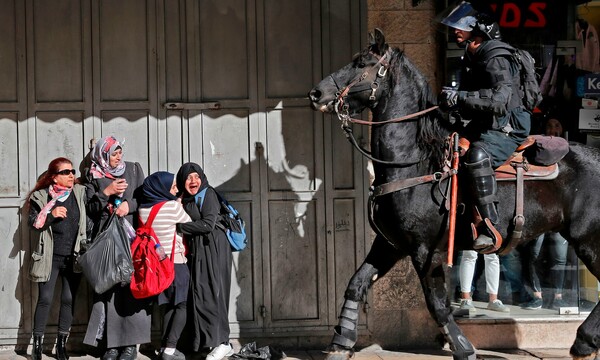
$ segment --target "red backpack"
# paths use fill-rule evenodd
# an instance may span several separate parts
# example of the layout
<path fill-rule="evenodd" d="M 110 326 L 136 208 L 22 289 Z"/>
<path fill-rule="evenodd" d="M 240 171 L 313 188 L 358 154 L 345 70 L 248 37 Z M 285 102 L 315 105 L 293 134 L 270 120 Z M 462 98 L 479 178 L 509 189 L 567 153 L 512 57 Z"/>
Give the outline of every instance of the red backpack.
<path fill-rule="evenodd" d="M 165 202 L 161 202 L 153 206 L 149 216 L 145 224 L 140 220 L 141 225 L 136 231 L 136 237 L 131 246 L 132 259 L 133 263 L 134 271 L 130 284 L 130 288 L 133 295 L 136 299 L 148 298 L 159 294 L 169 287 L 173 281 L 175 277 L 173 256 L 175 248 L 175 234 L 174 236 L 171 256 L 160 261 L 155 246 L 160 243 L 152 227 L 152 224 L 158 212 Z"/>

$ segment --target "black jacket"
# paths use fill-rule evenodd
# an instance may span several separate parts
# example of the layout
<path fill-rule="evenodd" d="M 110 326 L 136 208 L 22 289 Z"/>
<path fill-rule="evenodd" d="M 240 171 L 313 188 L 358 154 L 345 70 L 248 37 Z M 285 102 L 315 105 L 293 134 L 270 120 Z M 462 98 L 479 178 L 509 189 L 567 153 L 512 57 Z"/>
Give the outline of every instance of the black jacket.
<path fill-rule="evenodd" d="M 530 114 L 524 109 L 519 88 L 520 84 L 520 77 L 518 65 L 512 57 L 513 48 L 509 45 L 497 40 L 484 41 L 473 55 L 466 50 L 460 77 L 459 110 L 462 117 L 471 120 L 469 127 L 471 138 L 488 130 L 495 130 L 510 134 L 515 137 L 524 139 L 529 135 L 530 127 Z"/>

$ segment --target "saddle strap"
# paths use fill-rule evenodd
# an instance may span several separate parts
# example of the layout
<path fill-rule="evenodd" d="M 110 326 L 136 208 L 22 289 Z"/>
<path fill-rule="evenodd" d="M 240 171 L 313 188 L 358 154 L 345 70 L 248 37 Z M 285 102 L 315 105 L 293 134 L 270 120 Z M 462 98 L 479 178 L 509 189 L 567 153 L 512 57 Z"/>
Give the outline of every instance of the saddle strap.
<path fill-rule="evenodd" d="M 514 227 L 507 245 L 499 251 L 499 255 L 506 255 L 516 247 L 522 237 L 522 230 L 524 226 L 525 220 L 523 213 L 524 211 L 524 167 L 527 165 L 523 162 L 517 162 L 510 164 L 516 169 L 516 197 L 515 216 L 513 220 Z"/>

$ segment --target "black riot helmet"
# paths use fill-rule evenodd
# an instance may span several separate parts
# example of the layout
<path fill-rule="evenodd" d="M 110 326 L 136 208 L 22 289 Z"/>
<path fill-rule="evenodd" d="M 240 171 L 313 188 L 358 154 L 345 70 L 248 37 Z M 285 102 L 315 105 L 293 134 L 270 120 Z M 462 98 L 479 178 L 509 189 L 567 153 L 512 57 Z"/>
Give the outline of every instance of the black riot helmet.
<path fill-rule="evenodd" d="M 448 8 L 438 16 L 439 22 L 452 28 L 472 32 L 473 36 L 480 36 L 487 40 L 501 40 L 501 35 L 499 25 L 487 14 L 476 11 L 468 1 L 462 1 L 461 2 Z"/>

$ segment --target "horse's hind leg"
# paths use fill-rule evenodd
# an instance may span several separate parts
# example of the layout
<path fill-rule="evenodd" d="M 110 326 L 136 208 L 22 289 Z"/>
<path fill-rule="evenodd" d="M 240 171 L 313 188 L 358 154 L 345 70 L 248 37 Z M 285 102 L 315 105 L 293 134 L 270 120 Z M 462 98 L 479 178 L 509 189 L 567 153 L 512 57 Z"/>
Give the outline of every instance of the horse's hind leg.
<path fill-rule="evenodd" d="M 593 310 L 579 327 L 577 333 L 575 341 L 570 350 L 570 353 L 574 359 L 595 359 L 600 345 L 599 331 L 600 327 L 600 308 L 597 304 Z"/>
<path fill-rule="evenodd" d="M 413 263 L 420 279 L 428 309 L 431 315 L 439 326 L 441 332 L 450 346 L 454 360 L 476 360 L 475 350 L 470 342 L 464 335 L 462 331 L 455 322 L 452 313 L 445 278 L 446 274 L 443 266 L 442 253 L 435 251 L 429 255 L 429 251 L 420 251 L 418 256 L 413 256 Z"/>
<path fill-rule="evenodd" d="M 381 237 L 377 236 L 366 258 L 362 264 L 352 277 L 346 289 L 344 297 L 345 299 L 339 318 L 338 324 L 334 329 L 334 335 L 330 345 L 325 352 L 328 352 L 327 360 L 346 360 L 353 356 L 353 348 L 357 340 L 357 329 L 360 303 L 364 301 L 367 295 L 369 289 L 376 280 L 387 273 L 402 256 L 397 250 L 393 248 Z"/>
<path fill-rule="evenodd" d="M 592 311 L 578 328 L 576 338 L 570 350 L 570 353 L 574 359 L 592 359 L 597 358 L 598 352 L 600 348 L 600 307 L 597 303 Z M 598 258 L 598 244 L 597 239 L 584 243 L 572 243 L 578 256 L 586 266 L 591 273 L 598 279 L 600 279 L 600 258 Z"/>

